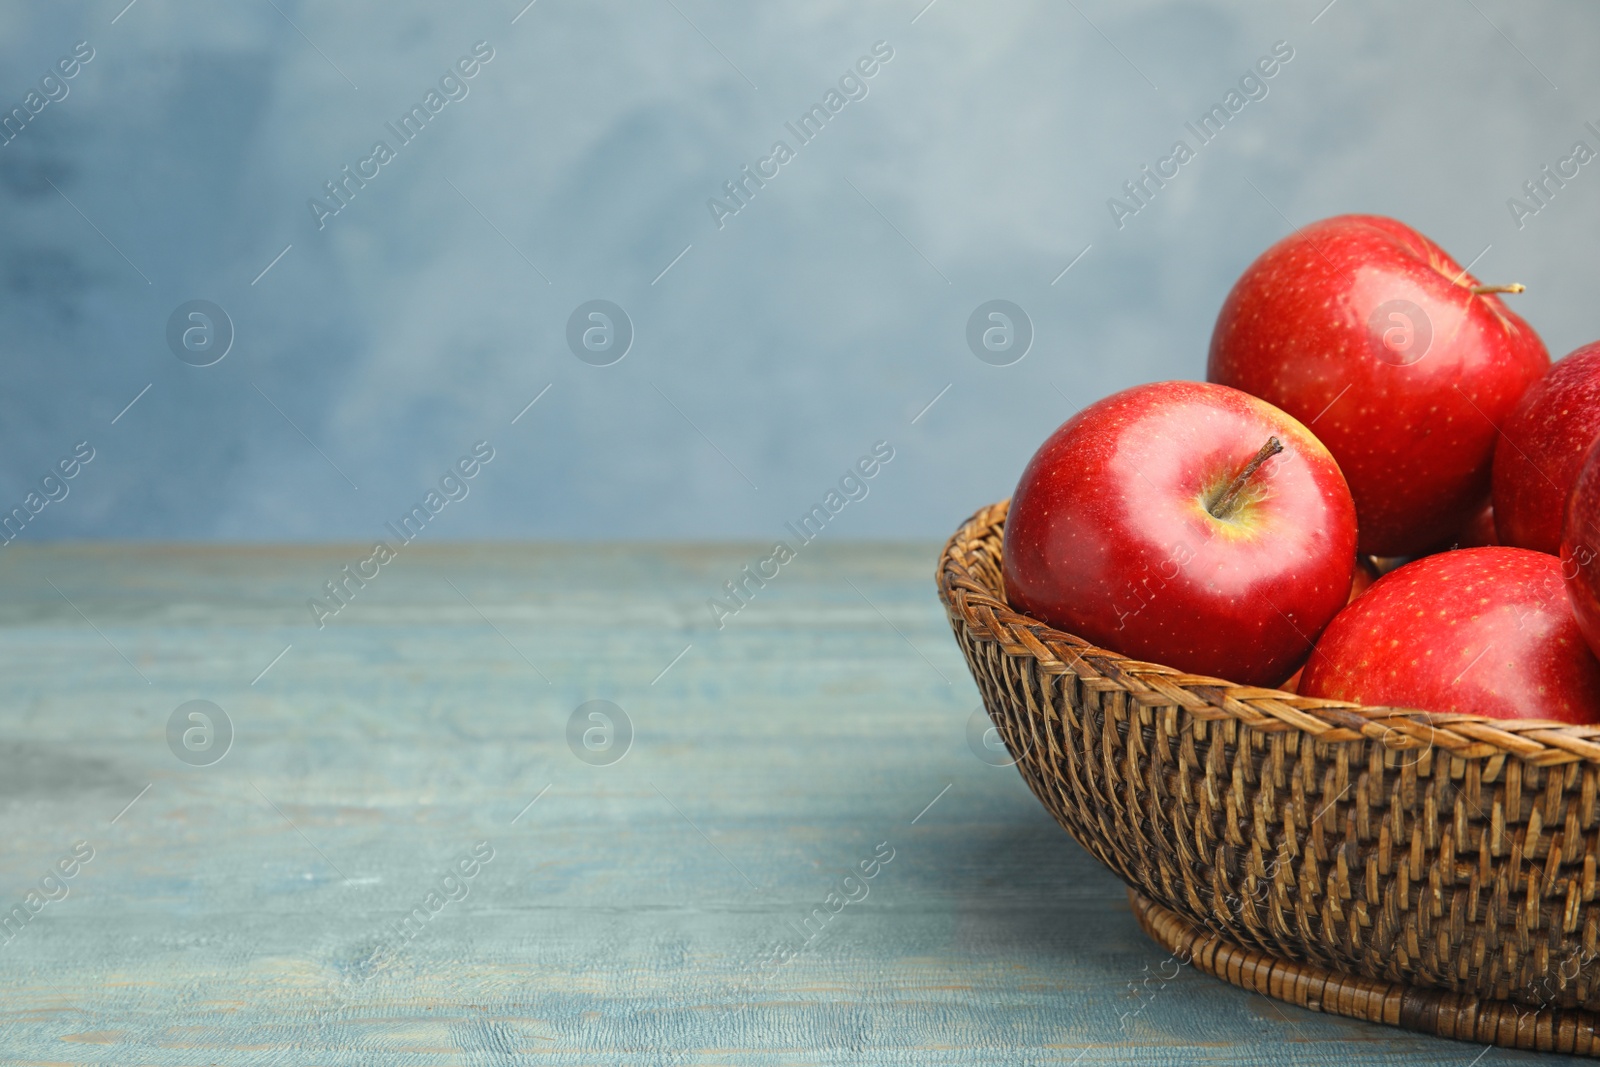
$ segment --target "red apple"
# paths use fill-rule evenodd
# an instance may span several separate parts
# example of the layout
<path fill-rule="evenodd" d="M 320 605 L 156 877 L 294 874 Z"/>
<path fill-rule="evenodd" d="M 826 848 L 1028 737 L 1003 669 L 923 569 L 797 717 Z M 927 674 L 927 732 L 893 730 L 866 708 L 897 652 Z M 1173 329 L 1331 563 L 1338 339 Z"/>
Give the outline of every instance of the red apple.
<path fill-rule="evenodd" d="M 1600 724 L 1600 665 L 1586 645 L 1567 602 L 1559 558 L 1509 546 L 1449 551 L 1414 561 L 1383 577 L 1328 625 L 1306 667 L 1299 689 L 1301 695 L 1449 713 L 1468 713 L 1502 719 L 1526 718 Z"/>
<path fill-rule="evenodd" d="M 1576 481 L 1567 509 L 1561 559 L 1569 599 L 1577 621 L 1591 649 L 1600 657 L 1600 440 L 1590 448 Z"/>
<path fill-rule="evenodd" d="M 1550 362 L 1541 338 L 1493 293 L 1521 288 L 1483 286 L 1429 239 L 1391 218 L 1350 215 L 1313 223 L 1270 248 L 1245 271 L 1224 302 L 1211 342 L 1207 379 L 1257 395 L 1303 421 L 1334 454 L 1357 502 L 1362 552 L 1380 556 L 1414 556 L 1443 543 L 1467 522 L 1487 495 L 1497 427 Z"/>
<path fill-rule="evenodd" d="M 1502 543 L 1553 554 L 1560 550 L 1563 520 L 1568 498 L 1590 445 L 1600 436 L 1600 341 L 1581 347 L 1554 364 L 1543 378 L 1530 387 L 1502 426 L 1503 437 L 1495 452 L 1492 479 L 1497 530 Z"/>
<path fill-rule="evenodd" d="M 1337 465 L 1324 447 L 1298 421 L 1257 398 L 1220 385 L 1166 381 L 1132 388 L 1091 405 L 1055 431 L 1032 458 L 1013 496 L 1004 534 L 1003 573 L 1007 598 L 1018 610 L 1115 652 L 1191 672 L 1260 686 L 1280 683 L 1303 661 L 1320 631 L 1346 601 L 1351 585 L 1356 536 L 1354 505 Z"/>

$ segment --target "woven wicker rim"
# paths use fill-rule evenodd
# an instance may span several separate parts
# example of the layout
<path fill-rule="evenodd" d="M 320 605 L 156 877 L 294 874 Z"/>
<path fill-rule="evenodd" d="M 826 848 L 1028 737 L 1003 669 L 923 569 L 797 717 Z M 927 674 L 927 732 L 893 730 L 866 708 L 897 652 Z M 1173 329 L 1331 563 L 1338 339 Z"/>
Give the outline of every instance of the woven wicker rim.
<path fill-rule="evenodd" d="M 1435 747 L 1461 759 L 1513 756 L 1538 767 L 1583 762 L 1600 764 L 1600 727 L 1541 720 L 1501 720 L 1473 715 L 1366 706 L 1241 685 L 1124 657 L 1011 609 L 1005 601 L 1000 568 L 1000 543 L 1009 500 L 978 510 L 945 545 L 937 574 L 940 599 L 979 637 L 997 641 L 1008 655 L 1032 657 L 1043 674 L 1075 675 L 1083 685 L 1124 690 L 1133 701 L 1152 706 L 1177 705 L 1201 720 L 1234 719 L 1248 728 L 1268 732 L 1296 730 L 1323 742 L 1341 742 L 1369 738 L 1396 750 Z"/>
<path fill-rule="evenodd" d="M 1594 1056 L 1600 1055 L 1596 1015 L 1581 1009 L 1530 1008 L 1507 1001 L 1474 997 L 1333 972 L 1308 964 L 1281 960 L 1263 952 L 1234 945 L 1215 932 L 1200 928 L 1130 887 L 1128 896 L 1138 925 L 1157 944 L 1200 971 L 1242 989 L 1317 1011 L 1471 1043 L 1489 1043 L 1506 1048 Z"/>

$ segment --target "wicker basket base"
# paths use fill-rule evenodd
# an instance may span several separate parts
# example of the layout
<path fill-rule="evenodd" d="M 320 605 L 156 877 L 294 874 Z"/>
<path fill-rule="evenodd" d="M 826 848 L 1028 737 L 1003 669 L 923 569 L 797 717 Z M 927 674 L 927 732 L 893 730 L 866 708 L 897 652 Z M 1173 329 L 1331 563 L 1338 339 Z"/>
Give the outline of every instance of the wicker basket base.
<path fill-rule="evenodd" d="M 1456 1040 L 1516 1049 L 1558 1052 L 1600 1058 L 1599 1015 L 1579 1010 L 1539 1009 L 1434 990 L 1421 989 L 1335 973 L 1304 964 L 1283 961 L 1254 950 L 1239 947 L 1192 925 L 1184 918 L 1130 889 L 1129 896 L 1138 925 L 1161 947 L 1190 962 L 1200 971 L 1244 989 L 1313 1010 L 1389 1025 Z"/>

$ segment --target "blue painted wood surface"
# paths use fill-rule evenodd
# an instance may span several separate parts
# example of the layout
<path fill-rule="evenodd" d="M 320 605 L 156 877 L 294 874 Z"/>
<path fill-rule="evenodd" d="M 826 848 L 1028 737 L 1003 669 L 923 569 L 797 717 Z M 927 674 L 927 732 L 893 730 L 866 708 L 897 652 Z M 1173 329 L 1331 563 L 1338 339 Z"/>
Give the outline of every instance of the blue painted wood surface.
<path fill-rule="evenodd" d="M 760 548 L 734 547 L 409 547 L 318 631 L 305 604 L 360 548 L 9 547 L 0 561 L 0 654 L 6 683 L 0 749 L 0 909 L 27 912 L 0 950 L 0 1063 L 9 1064 L 1219 1064 L 1508 1064 L 1558 1061 L 1433 1039 L 1284 1006 L 1173 965 L 1135 928 L 1122 887 L 1052 823 L 1011 768 L 986 764 L 967 739 L 978 700 L 932 590 L 936 546 L 816 545 L 717 631 L 706 603 Z M 227 756 L 207 767 L 181 763 L 167 744 L 168 717 L 194 698 L 218 704 L 236 732 Z M 591 699 L 615 702 L 633 724 L 632 749 L 610 766 L 581 761 L 566 740 L 573 710 Z M 81 841 L 94 851 L 67 879 L 56 865 Z"/>

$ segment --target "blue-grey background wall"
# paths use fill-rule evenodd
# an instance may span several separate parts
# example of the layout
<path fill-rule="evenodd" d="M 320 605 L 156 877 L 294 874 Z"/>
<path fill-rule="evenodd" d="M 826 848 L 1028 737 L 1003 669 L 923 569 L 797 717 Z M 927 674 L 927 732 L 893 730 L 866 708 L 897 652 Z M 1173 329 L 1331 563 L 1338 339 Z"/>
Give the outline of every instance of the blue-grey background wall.
<path fill-rule="evenodd" d="M 0 510 L 21 502 L 56 461 L 87 439 L 96 456 L 25 531 L 24 538 L 370 539 L 422 497 L 475 441 L 489 440 L 496 456 L 429 532 L 442 538 L 775 537 L 880 439 L 896 456 L 836 521 L 840 536 L 941 537 L 975 507 L 1005 495 L 1041 438 L 1083 403 L 1144 379 L 1200 376 L 1215 309 L 1248 260 L 1295 225 L 1348 210 L 1392 213 L 1432 236 L 1486 280 L 1527 283 L 1517 304 L 1558 355 L 1600 335 L 1593 279 L 1600 253 L 1600 165 L 1585 167 L 1535 215 L 1515 220 L 1506 201 L 1600 125 L 1599 10 L 1589 5 L 1450 0 L 1420 4 L 964 0 L 742 4 L 709 0 L 374 2 L 101 0 L 0 6 L 0 109 L 24 108 L 0 153 Z M 1279 41 L 1294 55 L 1138 214 L 1115 221 L 1107 202 L 1215 104 Z M 1036 332 L 1029 354 L 1009 367 L 979 361 L 965 340 L 969 314 L 996 297 L 1021 306 Z M 567 318 L 592 298 L 622 306 L 636 334 L 625 359 L 595 367 L 568 350 Z M 191 299 L 220 305 L 234 328 L 231 350 L 210 367 L 180 362 L 167 342 L 168 317 Z M 494 53 L 407 145 L 388 130 L 480 41 Z M 879 41 L 892 52 L 809 144 L 787 130 Z M 706 202 L 781 139 L 795 155 L 720 228 Z M 322 226 L 308 203 L 383 139 L 395 155 Z M 69 80 L 39 84 L 83 40 L 94 54 Z"/>

